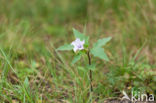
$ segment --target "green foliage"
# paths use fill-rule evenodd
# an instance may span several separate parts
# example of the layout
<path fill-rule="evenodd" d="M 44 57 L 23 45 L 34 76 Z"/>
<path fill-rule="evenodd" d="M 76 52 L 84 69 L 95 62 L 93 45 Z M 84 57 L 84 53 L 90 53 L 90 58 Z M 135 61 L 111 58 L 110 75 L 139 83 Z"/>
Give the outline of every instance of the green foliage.
<path fill-rule="evenodd" d="M 74 47 L 70 45 L 66 44 L 58 48 L 57 50 L 72 50 L 74 48 L 80 48 L 76 46 L 79 45 L 83 46 L 84 50 L 78 50 L 78 53 L 76 53 L 75 52 L 74 57 L 71 63 L 72 65 L 79 61 L 80 60 L 82 55 L 87 55 L 88 59 L 92 59 L 90 57 L 90 53 L 88 52 L 91 52 L 92 55 L 101 59 L 106 60 L 104 61 L 109 61 L 109 59 L 104 50 L 102 47 L 103 46 L 112 39 L 110 38 L 112 37 L 108 37 L 106 38 L 100 39 L 95 43 L 93 44 L 93 48 L 90 50 L 88 48 L 89 44 L 88 46 L 89 42 L 88 44 L 89 37 L 88 37 L 85 35 L 81 33 L 75 29 L 73 27 L 73 33 L 76 39 L 80 39 L 81 41 L 85 40 L 85 44 L 83 45 L 80 43 L 76 41 L 73 42 L 77 45 L 73 45 L 76 47 Z M 96 68 L 96 64 L 95 63 L 93 64 L 86 65 L 88 66 L 86 67 L 88 70 L 92 70 L 93 72 Z"/>
<path fill-rule="evenodd" d="M 90 70 L 94 71 L 96 68 L 96 64 L 94 63 L 90 65 L 87 65 L 88 70 Z"/>
<path fill-rule="evenodd" d="M 97 47 L 101 47 L 105 45 L 106 43 L 110 41 L 112 37 L 108 37 L 108 38 L 99 39 L 96 43 L 95 42 L 93 46 L 94 48 Z"/>
<path fill-rule="evenodd" d="M 104 51 L 103 47 L 102 49 L 101 47 L 105 45 L 105 44 L 111 40 L 111 37 L 106 38 L 100 39 L 95 43 L 93 45 L 93 49 L 92 47 L 91 52 L 95 57 L 99 57 L 99 58 L 104 60 L 109 61 L 109 59 L 105 52 Z"/>
<path fill-rule="evenodd" d="M 75 58 L 72 60 L 72 64 L 74 64 L 81 59 L 81 54 L 79 54 L 73 57 Z"/>
<path fill-rule="evenodd" d="M 156 22 L 155 18 L 156 6 L 156 0 L 130 0 L 93 0 L 89 2 L 86 0 L 32 0 L 29 3 L 28 0 L 8 0 L 0 0 L 0 24 L 1 22 L 0 31 L 0 103 L 56 103 L 60 102 L 75 103 L 103 103 L 108 98 L 120 97 L 123 90 L 125 90 L 129 94 L 133 88 L 139 89 L 139 91 L 143 90 L 147 93 L 151 93 L 156 95 L 156 74 L 155 70 L 156 66 L 156 54 L 155 50 L 156 40 Z M 97 59 L 92 56 L 92 65 L 87 68 L 88 59 L 84 53 L 78 63 L 73 66 L 69 65 L 71 61 L 79 52 L 68 54 L 65 53 L 61 54 L 58 52 L 54 51 L 54 45 L 62 45 L 62 41 L 73 40 L 73 36 L 69 35 L 72 27 L 78 28 L 82 31 L 85 23 L 86 28 L 86 32 L 76 32 L 77 34 L 90 36 L 90 43 L 91 44 L 97 44 L 93 48 L 100 45 L 99 48 L 103 51 L 103 39 L 98 37 L 107 36 L 113 36 L 114 40 L 111 41 L 111 45 L 107 46 L 109 53 L 112 58 L 110 63 L 106 63 Z M 90 82 L 88 78 L 88 70 L 94 70 L 93 75 L 93 85 L 94 89 L 92 97 L 88 96 L 88 90 Z M 92 49 L 90 44 L 89 43 L 85 43 L 85 53 L 88 49 Z M 145 40 L 147 41 L 145 45 L 142 49 L 138 49 L 144 44 Z M 93 65 L 95 61 L 97 70 L 96 71 Z M 94 43 L 93 42 L 97 38 L 101 39 Z M 94 52 L 97 52 L 95 48 Z M 105 34 L 107 35 L 100 35 Z"/>
<path fill-rule="evenodd" d="M 25 88 L 28 89 L 29 87 L 29 81 L 27 77 L 26 76 L 24 83 Z"/>
<path fill-rule="evenodd" d="M 78 71 L 83 71 L 85 74 L 88 70 L 87 69 L 81 66 L 79 66 L 77 67 Z"/>
<path fill-rule="evenodd" d="M 105 53 L 103 48 L 97 47 L 95 47 L 91 49 L 91 53 L 96 57 L 100 57 L 99 58 L 104 60 L 109 61 L 109 59 Z"/>
<path fill-rule="evenodd" d="M 75 38 L 79 38 L 81 41 L 84 40 L 85 40 L 85 43 L 88 43 L 89 37 L 88 37 L 82 33 L 81 33 L 75 29 L 73 27 L 73 31 Z"/>
<path fill-rule="evenodd" d="M 64 44 L 66 45 L 61 46 L 56 50 L 59 51 L 72 50 L 73 48 L 74 47 L 70 44 Z"/>
<path fill-rule="evenodd" d="M 110 38 L 112 37 L 108 37 L 108 38 L 99 39 L 96 43 L 93 44 L 93 49 L 92 47 L 91 52 L 95 57 L 99 57 L 99 58 L 104 60 L 109 61 L 109 59 L 105 52 L 104 53 L 104 49 L 101 47 L 103 46 L 112 39 Z M 73 27 L 73 31 L 75 38 L 79 38 L 81 40 L 85 40 L 85 44 L 87 42 L 88 44 L 88 39 L 90 38 L 86 36 L 75 29 Z M 65 45 L 60 47 L 56 50 L 71 50 L 74 48 L 70 45 L 66 45 L 68 44 Z M 74 64 L 81 59 L 81 55 L 79 54 L 80 55 L 76 55 L 73 60 L 72 63 L 73 64 Z"/>

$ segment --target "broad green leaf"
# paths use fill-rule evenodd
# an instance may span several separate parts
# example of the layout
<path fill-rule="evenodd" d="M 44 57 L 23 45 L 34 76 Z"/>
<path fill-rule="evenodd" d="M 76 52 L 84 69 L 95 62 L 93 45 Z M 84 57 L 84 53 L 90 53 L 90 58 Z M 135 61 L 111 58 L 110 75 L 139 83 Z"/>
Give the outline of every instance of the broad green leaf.
<path fill-rule="evenodd" d="M 81 54 L 77 54 L 79 55 L 76 55 L 72 61 L 72 64 L 74 64 L 81 59 Z"/>
<path fill-rule="evenodd" d="M 96 57 L 100 57 L 99 58 L 104 60 L 109 61 L 109 59 L 105 53 L 103 48 L 97 47 L 95 47 L 91 49 L 91 53 Z"/>
<path fill-rule="evenodd" d="M 70 50 L 71 50 L 75 47 L 74 46 L 69 44 L 64 44 L 66 45 L 61 46 L 55 50 L 59 51 Z"/>
<path fill-rule="evenodd" d="M 79 38 L 81 40 L 85 40 L 85 35 L 84 35 L 75 29 L 73 27 L 73 31 L 75 38 Z"/>
<path fill-rule="evenodd" d="M 93 47 L 101 47 L 105 45 L 105 44 L 111 40 L 111 37 L 107 37 L 107 38 L 100 39 L 95 43 L 94 43 Z"/>
<path fill-rule="evenodd" d="M 82 33 L 81 33 L 75 29 L 73 27 L 73 31 L 75 38 L 79 38 L 81 41 L 84 40 L 85 40 L 85 43 L 88 43 L 89 37 L 85 35 Z"/>
<path fill-rule="evenodd" d="M 90 64 L 92 65 L 87 65 L 87 67 L 89 70 L 93 70 L 93 72 L 96 68 L 96 64 Z"/>

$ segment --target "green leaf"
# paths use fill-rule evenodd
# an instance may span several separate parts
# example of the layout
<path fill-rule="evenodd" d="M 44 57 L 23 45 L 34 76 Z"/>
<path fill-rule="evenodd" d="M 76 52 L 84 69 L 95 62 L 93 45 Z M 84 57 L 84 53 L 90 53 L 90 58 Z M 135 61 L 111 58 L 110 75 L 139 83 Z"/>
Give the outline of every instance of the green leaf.
<path fill-rule="evenodd" d="M 85 35 L 82 33 L 81 33 L 75 29 L 73 27 L 73 31 L 75 38 L 79 38 L 81 41 L 84 40 L 85 40 L 85 43 L 88 43 L 89 37 Z"/>
<path fill-rule="evenodd" d="M 89 70 L 93 70 L 93 72 L 96 68 L 96 64 L 90 64 L 92 65 L 87 65 L 87 67 Z"/>
<path fill-rule="evenodd" d="M 76 55 L 72 61 L 72 64 L 74 64 L 81 59 L 81 54 L 77 54 L 79 55 Z"/>
<path fill-rule="evenodd" d="M 87 71 L 84 67 L 78 66 L 78 68 L 77 69 L 81 71 L 86 72 Z"/>
<path fill-rule="evenodd" d="M 91 53 L 96 57 L 100 57 L 99 58 L 104 60 L 109 61 L 109 59 L 105 53 L 103 48 L 97 47 L 95 47 L 91 49 Z"/>
<path fill-rule="evenodd" d="M 111 37 L 107 37 L 107 38 L 100 39 L 95 43 L 94 43 L 93 47 L 101 47 L 105 45 L 105 44 L 111 40 Z"/>
<path fill-rule="evenodd" d="M 70 44 L 66 44 L 62 46 L 61 46 L 55 50 L 59 51 L 70 50 L 71 50 L 75 47 L 74 46 Z"/>
<path fill-rule="evenodd" d="M 26 76 L 24 83 L 24 85 L 27 89 L 29 86 L 29 81 L 27 77 Z"/>

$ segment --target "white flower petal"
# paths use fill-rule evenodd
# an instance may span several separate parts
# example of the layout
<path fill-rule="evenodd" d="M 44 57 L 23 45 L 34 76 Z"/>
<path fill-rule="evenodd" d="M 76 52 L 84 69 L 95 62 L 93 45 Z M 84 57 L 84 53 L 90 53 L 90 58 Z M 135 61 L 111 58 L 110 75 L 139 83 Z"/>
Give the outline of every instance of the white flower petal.
<path fill-rule="evenodd" d="M 75 47 L 73 48 L 74 52 L 75 52 L 79 49 Z"/>
<path fill-rule="evenodd" d="M 80 49 L 79 47 L 79 50 L 83 50 L 84 48 L 85 47 L 81 47 Z"/>
<path fill-rule="evenodd" d="M 73 45 L 75 47 L 76 46 L 76 42 L 74 41 L 70 44 Z"/>
<path fill-rule="evenodd" d="M 85 44 L 85 40 L 84 39 L 81 43 L 83 46 Z"/>
<path fill-rule="evenodd" d="M 80 39 L 78 38 L 74 41 L 76 42 L 80 42 Z"/>
<path fill-rule="evenodd" d="M 74 50 L 75 53 L 77 50 L 83 50 L 84 48 L 83 44 L 84 45 L 85 44 L 85 40 L 81 41 L 79 38 L 75 38 L 77 39 L 70 44 L 74 46 L 73 50 Z"/>

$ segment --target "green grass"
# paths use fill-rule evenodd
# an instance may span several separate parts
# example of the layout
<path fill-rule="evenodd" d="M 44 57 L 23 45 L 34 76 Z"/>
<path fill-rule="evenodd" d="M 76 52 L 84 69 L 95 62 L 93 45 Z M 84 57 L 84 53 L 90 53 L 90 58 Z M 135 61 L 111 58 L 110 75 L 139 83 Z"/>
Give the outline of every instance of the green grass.
<path fill-rule="evenodd" d="M 0 3 L 0 75 L 0 103 L 14 103 L 18 102 L 27 103 L 84 103 L 91 103 L 96 101 L 100 103 L 109 98 L 115 98 L 113 97 L 121 98 L 122 89 L 130 93 L 131 88 L 136 88 L 147 93 L 152 93 L 156 95 L 156 52 L 155 48 L 156 44 L 156 13 L 156 4 L 155 0 L 87 0 L 78 0 L 80 1 L 68 0 L 61 1 L 55 0 L 33 0 L 29 1 L 25 0 L 1 0 Z M 83 64 L 79 63 L 73 66 L 70 63 L 73 58 L 73 52 L 60 52 L 56 51 L 56 48 L 65 43 L 73 41 L 74 37 L 72 31 L 73 27 L 82 32 L 86 26 L 86 35 L 90 35 L 91 46 L 98 38 L 112 36 L 112 40 L 105 48 L 111 62 L 106 62 L 98 59 L 98 58 L 92 60 L 98 64 L 96 69 L 93 73 L 93 85 L 94 91 L 93 93 L 89 98 L 88 93 L 90 87 L 88 75 L 83 71 L 85 70 L 84 66 L 87 62 L 87 58 L 82 60 Z"/>

